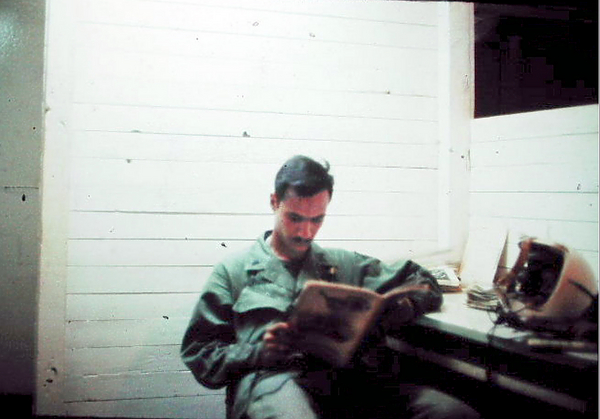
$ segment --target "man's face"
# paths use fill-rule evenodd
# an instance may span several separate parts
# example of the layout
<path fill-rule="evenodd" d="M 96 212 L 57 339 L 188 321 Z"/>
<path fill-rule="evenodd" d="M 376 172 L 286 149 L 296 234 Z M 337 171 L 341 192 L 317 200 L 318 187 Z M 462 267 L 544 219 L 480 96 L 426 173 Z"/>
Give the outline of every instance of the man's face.
<path fill-rule="evenodd" d="M 275 214 L 275 223 L 272 246 L 276 253 L 281 257 L 288 259 L 300 259 L 310 247 L 312 241 L 315 237 L 322 225 L 330 199 L 329 192 L 325 190 L 309 197 L 298 197 L 293 189 L 288 189 L 283 200 L 278 200 L 275 194 L 271 194 L 271 205 Z"/>

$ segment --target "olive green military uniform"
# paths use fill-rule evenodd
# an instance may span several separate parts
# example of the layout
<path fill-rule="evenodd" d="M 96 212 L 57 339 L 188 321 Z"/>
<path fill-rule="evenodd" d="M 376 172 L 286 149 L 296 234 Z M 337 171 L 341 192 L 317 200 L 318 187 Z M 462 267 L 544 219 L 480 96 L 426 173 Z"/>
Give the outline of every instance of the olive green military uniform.
<path fill-rule="evenodd" d="M 265 329 L 275 323 L 285 321 L 294 301 L 307 280 L 316 279 L 360 286 L 382 293 L 404 284 L 430 284 L 430 290 L 410 294 L 413 311 L 410 317 L 437 309 L 441 304 L 442 299 L 439 287 L 431 275 L 415 263 L 406 260 L 387 266 L 376 259 L 353 252 L 336 249 L 323 249 L 313 243 L 296 276 L 290 273 L 290 269 L 276 256 L 265 240 L 271 232 L 267 232 L 247 251 L 229 258 L 215 267 L 203 290 L 182 343 L 182 358 L 200 384 L 213 389 L 228 386 L 228 416 L 233 419 L 243 417 L 252 401 L 281 390 L 291 379 L 310 387 L 310 373 L 318 374 L 327 367 L 315 360 L 301 359 L 280 368 L 265 368 L 260 363 L 259 354 Z M 324 390 L 322 373 L 315 385 L 314 393 L 327 394 L 332 389 Z M 388 319 L 380 324 L 393 325 L 394 317 L 388 315 Z M 334 377 L 336 373 L 327 372 L 325 381 Z"/>

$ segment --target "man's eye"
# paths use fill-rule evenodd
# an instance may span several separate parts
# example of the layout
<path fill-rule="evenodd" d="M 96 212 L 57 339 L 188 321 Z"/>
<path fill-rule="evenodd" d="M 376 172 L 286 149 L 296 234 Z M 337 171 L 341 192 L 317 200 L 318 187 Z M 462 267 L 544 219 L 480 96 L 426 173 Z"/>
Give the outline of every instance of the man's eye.
<path fill-rule="evenodd" d="M 292 214 L 288 216 L 290 220 L 291 221 L 296 223 L 302 221 L 302 217 L 299 216 L 294 214 Z"/>
<path fill-rule="evenodd" d="M 316 224 L 321 224 L 323 222 L 324 218 L 323 216 L 318 216 L 320 217 L 316 217 L 310 220 L 312 221 L 312 222 Z"/>

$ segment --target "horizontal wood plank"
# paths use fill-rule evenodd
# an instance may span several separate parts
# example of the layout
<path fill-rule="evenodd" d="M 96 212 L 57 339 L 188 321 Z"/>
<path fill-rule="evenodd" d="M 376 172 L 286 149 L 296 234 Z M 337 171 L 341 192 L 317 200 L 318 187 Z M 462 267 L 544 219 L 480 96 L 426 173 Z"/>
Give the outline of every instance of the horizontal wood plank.
<path fill-rule="evenodd" d="M 249 240 L 231 240 L 225 241 L 211 240 L 79 240 L 70 240 L 69 245 L 69 255 L 68 262 L 69 266 L 202 266 L 214 264 L 237 251 L 247 248 L 253 242 Z"/>
<path fill-rule="evenodd" d="M 335 0 L 324 2 L 317 0 L 310 0 L 298 3 L 294 2 L 281 2 L 274 0 L 253 0 L 252 7 L 245 3 L 240 4 L 239 0 L 185 0 L 185 3 L 199 6 L 270 11 L 282 13 L 291 13 L 328 16 L 343 19 L 352 19 L 382 21 L 401 23 L 411 22 L 416 24 L 437 25 L 436 6 L 427 2 L 396 2 L 384 3 L 377 8 L 367 3 L 359 2 L 348 2 L 344 0 Z"/>
<path fill-rule="evenodd" d="M 212 270 L 212 266 L 174 267 L 151 267 L 127 266 L 123 267 L 107 266 L 70 266 L 68 270 L 67 294 L 87 294 L 104 293 L 108 294 L 135 293 L 182 293 L 199 292 Z"/>
<path fill-rule="evenodd" d="M 111 211 L 134 212 L 229 214 L 273 215 L 267 198 L 273 187 L 270 183 L 260 190 L 244 188 L 242 184 L 223 190 L 209 190 L 183 186 L 169 188 L 156 185 L 140 186 L 134 189 L 126 186 L 112 185 L 71 188 L 71 209 L 75 211 Z M 435 219 L 437 197 L 433 193 L 437 186 L 431 185 L 431 189 L 426 189 L 420 193 L 373 191 L 345 191 L 336 189 L 332 200 L 328 208 L 328 215 L 358 216 L 362 215 L 411 217 L 420 216 Z M 431 183 L 423 181 L 423 186 Z"/>
<path fill-rule="evenodd" d="M 110 347 L 106 348 L 81 348 L 71 349 L 64 354 L 69 376 L 74 377 L 100 375 L 113 375 L 123 373 L 134 373 L 179 372 L 187 370 L 180 357 L 180 345 L 159 345 L 153 346 Z"/>
<path fill-rule="evenodd" d="M 183 185 L 206 191 L 219 191 L 225 193 L 234 188 L 243 188 L 258 191 L 262 190 L 271 192 L 273 180 L 281 164 L 221 163 L 211 162 L 207 163 L 133 160 L 78 159 L 73 161 L 71 168 L 71 181 L 73 186 L 79 188 L 86 186 L 114 185 L 135 187 L 154 186 L 166 188 L 177 188 Z M 423 185 L 435 185 L 437 173 L 434 167 L 350 167 L 338 166 L 330 170 L 340 191 L 422 192 Z"/>
<path fill-rule="evenodd" d="M 479 225 L 493 225 L 500 222 L 507 227 L 508 237 L 507 241 L 513 243 L 518 243 L 522 237 L 535 237 L 543 241 L 559 243 L 578 250 L 593 251 L 598 251 L 598 222 L 584 222 L 519 218 L 505 218 L 501 220 L 497 218 L 479 216 L 477 217 L 471 217 L 471 222 L 479 223 Z"/>
<path fill-rule="evenodd" d="M 66 350 L 82 348 L 137 347 L 141 346 L 174 345 L 180 345 L 184 334 L 190 320 L 191 312 L 189 316 L 179 318 L 159 319 L 124 320 L 98 321 L 67 321 L 65 331 L 65 346 Z"/>
<path fill-rule="evenodd" d="M 399 54 L 420 53 L 425 56 L 435 54 L 435 40 L 411 40 L 406 38 L 394 47 L 386 38 L 383 32 L 371 35 L 385 39 L 381 42 L 356 42 L 340 40 L 336 42 L 319 37 L 311 28 L 298 26 L 304 22 L 293 19 L 280 19 L 296 29 L 304 32 L 299 36 L 282 37 L 266 33 L 262 35 L 250 33 L 259 29 L 260 22 L 252 22 L 252 28 L 247 32 L 235 31 L 184 30 L 180 30 L 172 26 L 138 26 L 86 20 L 78 23 L 78 32 L 81 36 L 73 43 L 77 49 L 102 50 L 109 52 L 125 52 L 152 53 L 156 55 L 186 56 L 190 57 L 201 56 L 208 58 L 254 60 L 269 58 L 272 62 L 298 62 L 308 66 L 319 61 L 334 67 L 340 64 L 357 67 L 368 66 L 375 61 L 390 62 L 385 59 L 384 54 L 394 61 Z M 423 33 L 436 33 L 435 26 L 397 23 L 392 25 L 398 30 L 405 31 L 412 27 Z M 365 55 L 365 62 L 347 61 L 347 53 L 354 57 Z M 340 58 L 340 62 L 336 62 L 326 51 L 333 52 Z M 336 18 L 330 20 L 325 30 L 330 30 L 335 24 Z M 420 48 L 413 46 L 420 42 L 427 42 L 428 48 Z M 248 51 L 248 46 L 256 47 L 256 51 Z M 401 64 L 403 68 L 409 65 Z"/>
<path fill-rule="evenodd" d="M 198 135 L 242 136 L 276 138 L 323 138 L 359 141 L 366 138 L 374 138 L 380 141 L 393 142 L 392 138 L 404 138 L 408 141 L 417 141 L 426 137 L 430 142 L 437 125 L 436 121 L 419 117 L 412 120 L 405 115 L 399 115 L 394 119 L 357 117 L 330 115 L 293 114 L 248 112 L 232 110 L 211 110 L 163 108 L 146 107 L 142 111 L 130 106 L 75 104 L 69 122 L 73 130 L 164 133 L 170 133 Z"/>
<path fill-rule="evenodd" d="M 83 417 L 132 418 L 151 418 L 162 419 L 166 418 L 175 419 L 222 419 L 226 418 L 225 409 L 225 394 L 216 395 L 173 397 L 164 397 L 145 399 L 99 401 L 87 401 L 66 403 L 66 411 L 69 416 Z"/>
<path fill-rule="evenodd" d="M 65 385 L 65 402 L 84 401 L 123 400 L 132 399 L 166 397 L 197 396 L 224 394 L 223 390 L 217 391 L 207 389 L 196 382 L 190 371 L 173 372 L 133 373 L 124 373 L 105 375 L 77 376 L 67 377 Z"/>
<path fill-rule="evenodd" d="M 471 193 L 470 202 L 471 215 L 518 218 L 552 220 L 598 222 L 598 194 L 558 193 L 508 193 Z"/>
<path fill-rule="evenodd" d="M 170 318 L 191 316 L 194 307 L 198 299 L 198 293 L 180 294 L 136 294 L 85 294 L 67 295 L 66 302 L 66 321 L 91 320 L 126 320 L 149 319 L 160 319 L 169 320 Z"/>
<path fill-rule="evenodd" d="M 307 105 L 315 114 L 372 115 L 378 110 L 385 116 L 393 116 L 392 111 L 402 106 L 402 102 L 421 103 L 415 99 L 419 97 L 432 99 L 437 97 L 436 51 L 410 50 L 389 51 L 384 49 L 358 46 L 312 44 L 302 41 L 292 43 L 279 40 L 260 40 L 212 34 L 194 40 L 196 49 L 185 54 L 159 54 L 155 51 L 147 52 L 81 48 L 77 50 L 75 65 L 79 73 L 74 86 L 74 101 L 78 103 L 135 104 L 142 106 L 172 106 L 209 109 L 246 109 L 298 113 L 306 112 Z M 220 52 L 216 54 L 207 47 L 208 43 L 218 46 Z M 397 78 L 385 78 L 380 75 L 395 71 Z M 182 35 L 178 33 L 172 44 L 177 44 Z M 391 109 L 385 110 L 384 104 L 389 104 Z M 331 103 L 319 103 L 320 98 Z M 153 85 L 152 89 L 144 88 L 149 84 Z M 349 103 L 340 102 L 344 97 Z M 187 40 L 192 41 L 193 37 L 188 35 Z"/>
<path fill-rule="evenodd" d="M 226 257 L 249 247 L 255 241 L 251 240 L 145 240 L 69 240 L 69 266 L 203 266 L 215 264 Z M 387 261 L 402 258 L 409 258 L 420 252 L 436 250 L 436 240 L 411 240 L 368 240 L 364 241 L 348 240 L 320 240 L 319 243 L 325 247 L 338 247 L 367 254 Z"/>
<path fill-rule="evenodd" d="M 171 161 L 240 163 L 281 164 L 291 156 L 301 154 L 328 160 L 333 166 L 404 167 L 437 167 L 437 147 L 433 134 L 429 142 L 393 143 L 379 142 L 378 137 L 366 138 L 364 142 L 353 142 L 342 139 L 338 140 L 298 138 L 293 139 L 236 137 L 218 136 L 214 137 L 170 134 L 155 134 L 78 131 L 74 136 L 71 143 L 73 156 L 78 159 L 92 158 L 105 159 Z M 391 140 L 402 140 L 400 137 Z"/>
<path fill-rule="evenodd" d="M 567 134 L 559 136 L 553 135 L 541 137 L 520 139 L 522 138 L 489 142 L 480 142 L 472 145 L 470 155 L 472 168 L 489 167 L 504 167 L 509 172 L 513 166 L 537 165 L 544 164 L 548 165 L 555 164 L 561 165 L 570 164 L 578 164 L 582 166 L 598 167 L 598 134 L 593 132 L 588 134 Z"/>
<path fill-rule="evenodd" d="M 207 111 L 218 110 L 272 114 L 307 115 L 320 115 L 344 117 L 377 118 L 397 119 L 401 116 L 407 119 L 435 119 L 436 111 L 436 98 L 424 96 L 422 91 L 406 92 L 407 88 L 386 85 L 379 88 L 359 87 L 362 93 L 352 93 L 333 91 L 318 91 L 302 89 L 287 90 L 256 86 L 266 83 L 269 78 L 285 85 L 292 85 L 297 69 L 293 66 L 286 68 L 265 69 L 258 65 L 252 67 L 237 65 L 235 70 L 241 74 L 230 74 L 233 80 L 240 80 L 242 74 L 253 87 L 248 87 L 166 82 L 152 79 L 147 81 L 162 86 L 150 90 L 142 88 L 147 82 L 133 76 L 125 80 L 109 78 L 86 84 L 77 94 L 77 103 L 129 106 L 133 111 L 143 115 L 146 108 L 159 108 Z M 216 74 L 231 73 L 230 65 L 199 68 L 187 60 L 180 63 L 196 73 L 200 80 L 208 78 L 208 74 Z M 163 72 L 159 64 L 153 61 L 149 64 L 158 71 Z M 363 76 L 368 79 L 376 77 L 376 70 Z M 128 63 L 128 67 L 139 68 L 140 63 Z M 404 93 L 391 95 L 391 91 Z M 177 64 L 169 60 L 169 65 Z M 373 89 L 374 93 L 364 92 Z"/>
<path fill-rule="evenodd" d="M 274 225 L 273 215 L 195 214 L 141 214 L 106 212 L 102 213 L 92 212 L 74 212 L 70 214 L 71 224 L 70 239 L 203 239 L 234 240 L 241 239 L 252 240 Z M 339 216 L 333 215 L 327 217 L 318 235 L 319 240 L 355 240 L 436 239 L 436 224 L 423 217 L 411 217 L 401 218 L 393 216 Z"/>
<path fill-rule="evenodd" d="M 313 39 L 318 42 L 355 43 L 401 47 L 436 48 L 435 26 L 423 25 L 398 24 L 389 17 L 375 21 L 363 19 L 339 19 L 334 11 L 332 15 L 319 15 L 318 8 L 312 13 L 300 13 L 263 10 L 256 8 L 207 6 L 200 4 L 151 2 L 136 0 L 121 1 L 117 7 L 112 1 L 101 2 L 85 1 L 85 7 L 81 5 L 80 20 L 128 26 L 163 28 L 169 30 L 204 32 L 220 32 L 242 34 L 258 37 L 277 37 L 291 39 Z M 390 13 L 399 13 L 395 19 L 400 19 L 402 9 L 386 6 Z"/>
<path fill-rule="evenodd" d="M 598 105 L 574 106 L 573 107 L 522 113 L 484 118 L 474 119 L 471 124 L 471 135 L 473 143 L 489 141 L 497 141 L 509 139 L 540 138 L 551 137 L 560 135 L 589 134 L 598 132 Z"/>
<path fill-rule="evenodd" d="M 598 164 L 547 164 L 506 167 L 483 167 L 473 168 L 470 188 L 471 192 L 483 192 L 487 191 L 502 192 L 545 192 L 598 193 Z"/>

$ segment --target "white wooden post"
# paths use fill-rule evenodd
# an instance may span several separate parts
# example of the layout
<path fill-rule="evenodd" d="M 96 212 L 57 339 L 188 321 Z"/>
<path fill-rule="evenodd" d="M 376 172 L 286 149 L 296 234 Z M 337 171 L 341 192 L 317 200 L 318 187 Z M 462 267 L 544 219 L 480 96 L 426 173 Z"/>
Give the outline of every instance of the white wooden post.
<path fill-rule="evenodd" d="M 438 245 L 440 249 L 452 249 L 460 257 L 466 241 L 468 220 L 470 122 L 473 116 L 474 102 L 474 46 L 473 3 L 440 2 L 438 6 L 439 27 L 438 36 L 438 84 L 439 158 Z"/>
<path fill-rule="evenodd" d="M 47 0 L 46 11 L 46 67 L 54 70 L 45 74 L 45 117 L 42 186 L 42 229 L 37 331 L 36 395 L 34 408 L 37 415 L 64 415 L 63 394 L 65 371 L 64 359 L 65 323 L 65 296 L 67 272 L 67 228 L 69 197 L 68 187 L 70 151 L 69 144 L 70 133 L 69 124 L 70 108 L 71 38 L 68 33 L 73 27 L 71 21 L 74 5 L 70 0 Z"/>

